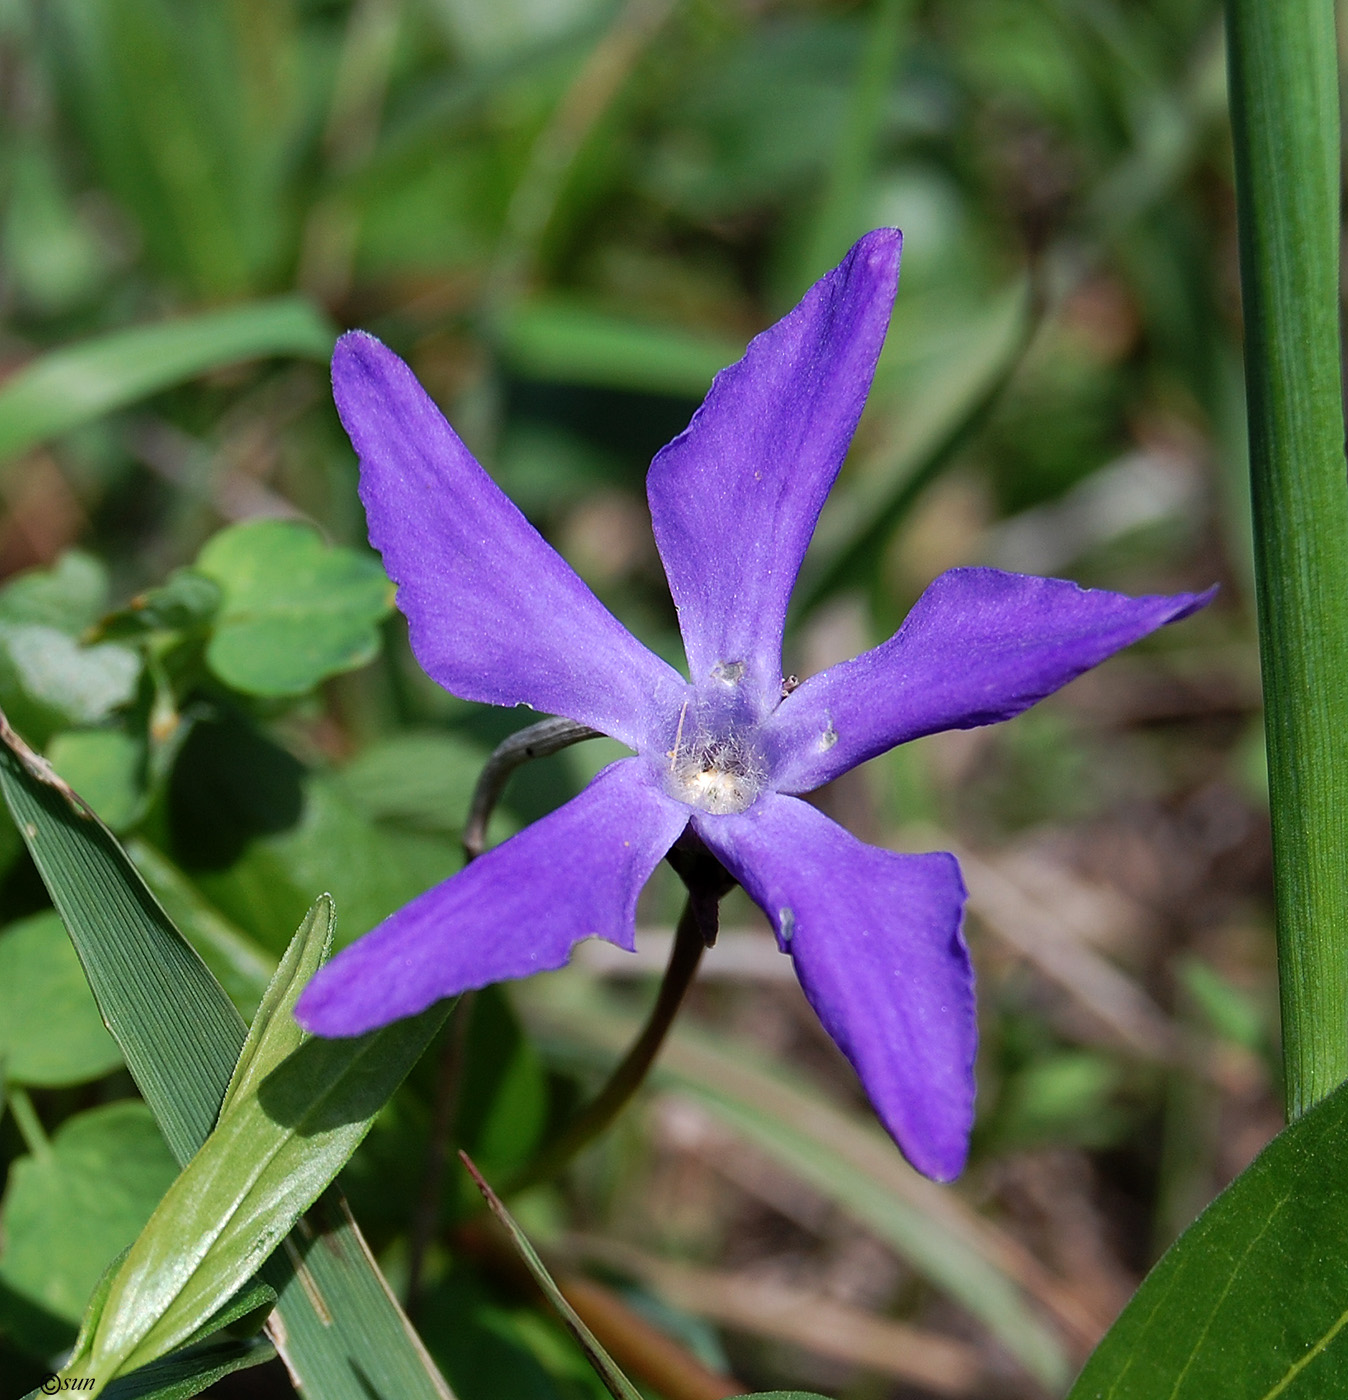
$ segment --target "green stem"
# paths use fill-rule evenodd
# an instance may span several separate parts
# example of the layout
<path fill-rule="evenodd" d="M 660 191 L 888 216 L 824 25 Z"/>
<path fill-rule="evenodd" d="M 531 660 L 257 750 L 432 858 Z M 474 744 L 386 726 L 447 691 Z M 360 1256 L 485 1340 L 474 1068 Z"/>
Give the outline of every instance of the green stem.
<path fill-rule="evenodd" d="M 679 922 L 669 960 L 655 1005 L 643 1030 L 595 1098 L 572 1121 L 502 1192 L 509 1195 L 554 1175 L 611 1124 L 643 1082 L 661 1048 L 695 973 L 706 945 L 703 924 L 697 915 L 695 898 L 690 896 Z"/>
<path fill-rule="evenodd" d="M 53 1155 L 50 1140 L 26 1091 L 17 1085 L 11 1083 L 5 1087 L 6 1096 L 18 1130 L 31 1156 L 38 1161 L 45 1161 Z"/>
<path fill-rule="evenodd" d="M 1339 112 L 1334 0 L 1228 0 L 1229 76 L 1236 163 L 1260 641 L 1266 707 L 1287 1112 L 1294 1119 L 1348 1076 L 1348 657 L 1348 479 L 1345 475 L 1339 325 Z"/>

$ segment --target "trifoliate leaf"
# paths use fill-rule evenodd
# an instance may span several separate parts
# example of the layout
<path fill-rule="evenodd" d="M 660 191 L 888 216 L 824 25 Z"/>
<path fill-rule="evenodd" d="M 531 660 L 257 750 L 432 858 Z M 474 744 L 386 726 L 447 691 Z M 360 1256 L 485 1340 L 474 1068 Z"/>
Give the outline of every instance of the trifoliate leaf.
<path fill-rule="evenodd" d="M 294 521 L 258 520 L 227 528 L 207 543 L 197 560 L 197 568 L 220 585 L 224 600 L 207 654 L 208 665 L 223 682 L 250 695 L 277 697 L 302 694 L 328 676 L 363 665 L 375 656 L 379 642 L 377 625 L 392 608 L 393 591 L 377 560 L 348 548 L 328 546 L 312 528 Z"/>

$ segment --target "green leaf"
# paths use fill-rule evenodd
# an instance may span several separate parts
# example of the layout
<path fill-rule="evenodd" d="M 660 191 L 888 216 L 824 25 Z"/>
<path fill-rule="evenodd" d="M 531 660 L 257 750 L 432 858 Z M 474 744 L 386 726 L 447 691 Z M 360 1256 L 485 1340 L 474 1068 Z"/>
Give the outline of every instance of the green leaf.
<path fill-rule="evenodd" d="M 421 892 L 460 869 L 464 858 L 459 843 L 430 832 L 376 826 L 354 807 L 339 781 L 327 774 L 309 774 L 300 787 L 300 809 L 289 826 L 256 836 L 227 870 L 200 872 L 196 881 L 201 890 L 228 917 L 270 947 L 282 946 L 304 913 L 315 889 L 328 889 L 343 912 L 340 941 L 345 942 L 365 932 Z M 193 794 L 199 802 L 207 793 Z"/>
<path fill-rule="evenodd" d="M 20 1158 L 13 1164 L 0 1215 L 5 1241 L 0 1276 L 14 1291 L 70 1323 L 73 1330 L 108 1263 L 135 1238 L 176 1174 L 176 1167 L 148 1110 L 139 1101 L 120 1101 L 69 1118 L 52 1138 L 49 1156 Z"/>
<path fill-rule="evenodd" d="M 48 626 L 76 636 L 94 623 L 106 605 L 109 584 L 103 564 L 92 556 L 74 550 L 64 552 L 49 569 L 32 569 L 17 575 L 0 588 L 0 621 Z"/>
<path fill-rule="evenodd" d="M 594 1369 L 616 1400 L 642 1400 L 641 1394 L 622 1372 L 562 1294 L 523 1231 L 465 1153 L 460 1151 L 459 1156 L 481 1192 L 489 1208 L 507 1232 L 514 1247 L 535 1281 L 573 1334 Z"/>
<path fill-rule="evenodd" d="M 78 959 L 56 913 L 42 913 L 11 925 L 0 934 L 0 1072 L 13 1083 L 44 1087 L 76 1084 L 100 1077 L 123 1064 L 121 1052 L 102 1022 Z"/>
<path fill-rule="evenodd" d="M 750 1395 L 732 1397 L 732 1400 L 826 1400 L 828 1399 L 814 1392 L 791 1391 L 773 1391 L 771 1392 L 755 1392 Z"/>
<path fill-rule="evenodd" d="M 181 1346 L 245 1283 L 340 1170 L 447 1013 L 443 1006 L 374 1034 L 343 1040 L 314 1040 L 303 1033 L 293 1018 L 294 1001 L 330 952 L 334 918 L 331 901 L 325 896 L 315 904 L 290 946 L 258 1010 L 224 1099 L 217 1127 L 161 1201 L 115 1278 L 81 1373 L 103 1379 L 134 1370 Z"/>
<path fill-rule="evenodd" d="M 68 730 L 56 735 L 47 747 L 46 756 L 54 769 L 84 798 L 103 821 L 115 831 L 123 830 L 134 823 L 141 813 L 145 799 L 143 776 L 145 753 L 142 743 L 121 729 Z"/>
<path fill-rule="evenodd" d="M 212 369 L 264 356 L 298 356 L 322 360 L 330 354 L 335 334 L 320 313 L 306 299 L 284 298 L 204 313 L 164 323 L 122 330 L 41 357 L 10 377 L 0 389 L 0 460 Z"/>
<path fill-rule="evenodd" d="M 1227 1400 L 1315 1400 L 1340 1394 L 1348 1358 L 1348 1257 L 1326 1242 L 1341 1240 L 1348 1231 L 1348 1195 L 1342 1190 L 1342 1165 L 1348 1152 L 1348 1086 L 1343 1086 L 1281 1133 L 1165 1254 L 1097 1348 L 1068 1396 L 1070 1400 L 1204 1400 L 1215 1395 Z"/>
<path fill-rule="evenodd" d="M 179 1163 L 190 1158 L 210 1130 L 244 1041 L 246 1028 L 224 992 L 164 914 L 115 840 L 16 735 L 0 715 L 0 789 L 73 939 L 101 1010 Z M 286 1363 L 309 1394 L 335 1400 L 452 1400 L 451 1394 L 401 1310 L 340 1197 L 330 1190 L 307 1215 L 303 1226 L 263 1268 L 261 1277 L 277 1291 Z"/>
<path fill-rule="evenodd" d="M 443 732 L 402 732 L 369 745 L 344 766 L 340 783 L 355 805 L 368 817 L 430 831 L 462 833 L 479 773 L 490 755 L 490 750 L 461 737 Z M 498 830 L 493 826 L 490 838 L 494 843 L 513 833 L 507 822 Z"/>
<path fill-rule="evenodd" d="M 272 697 L 299 695 L 329 676 L 367 663 L 378 652 L 378 624 L 393 607 L 393 589 L 375 558 L 343 547 L 328 546 L 312 528 L 294 521 L 258 520 L 231 527 L 214 536 L 198 555 L 197 568 L 220 585 L 224 599 L 206 657 L 217 677 L 244 693 Z"/>
<path fill-rule="evenodd" d="M 47 625 L 0 622 L 0 697 L 11 710 L 23 717 L 36 716 L 33 722 L 48 727 L 96 724 L 134 697 L 141 669 L 140 656 L 115 642 L 84 646 L 62 630 Z"/>

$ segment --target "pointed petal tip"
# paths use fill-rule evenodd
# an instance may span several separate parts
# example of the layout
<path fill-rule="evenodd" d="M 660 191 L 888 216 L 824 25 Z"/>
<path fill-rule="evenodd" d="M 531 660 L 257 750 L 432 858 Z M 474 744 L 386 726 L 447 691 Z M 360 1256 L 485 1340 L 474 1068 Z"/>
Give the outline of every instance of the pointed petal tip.
<path fill-rule="evenodd" d="M 355 386 L 359 381 L 377 377 L 387 378 L 391 374 L 401 373 L 411 378 L 411 371 L 400 357 L 375 336 L 363 330 L 356 329 L 345 332 L 337 341 L 332 354 L 331 374 L 334 391 L 340 409 L 343 392 Z"/>
<path fill-rule="evenodd" d="M 1167 624 L 1184 619 L 1203 609 L 1216 597 L 1220 590 L 1220 584 L 1214 584 L 1202 592 L 1171 595 L 1175 608 L 1173 612 L 1166 620 Z"/>
<path fill-rule="evenodd" d="M 873 268 L 880 268 L 892 263 L 896 267 L 900 259 L 904 240 L 902 231 L 895 227 L 882 227 L 866 233 L 855 243 L 844 261 L 850 261 L 865 257 Z"/>

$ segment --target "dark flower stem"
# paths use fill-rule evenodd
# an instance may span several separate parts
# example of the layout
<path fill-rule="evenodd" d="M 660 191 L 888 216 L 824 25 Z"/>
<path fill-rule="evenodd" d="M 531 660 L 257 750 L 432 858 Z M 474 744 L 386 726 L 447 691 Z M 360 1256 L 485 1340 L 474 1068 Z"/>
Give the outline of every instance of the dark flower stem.
<path fill-rule="evenodd" d="M 1239 227 L 1260 650 L 1264 682 L 1287 1113 L 1293 1120 L 1348 1076 L 1348 885 L 1343 878 L 1348 848 L 1348 475 L 1345 470 L 1339 315 L 1340 123 L 1334 0 L 1227 0 L 1228 52 Z"/>
<path fill-rule="evenodd" d="M 645 1079 L 664 1042 L 697 969 L 707 942 L 705 931 L 705 911 L 699 910 L 697 897 L 691 892 L 676 929 L 673 946 L 655 1005 L 642 1031 L 597 1095 L 548 1146 L 504 1188 L 503 1194 L 512 1194 L 555 1175 L 615 1120 Z"/>
<path fill-rule="evenodd" d="M 512 773 L 526 762 L 553 754 L 575 743 L 602 736 L 599 731 L 565 718 L 553 718 L 541 721 L 517 732 L 500 743 L 487 760 L 476 784 L 463 837 L 463 844 L 469 862 L 477 858 L 485 848 L 487 829 L 492 814 Z"/>

